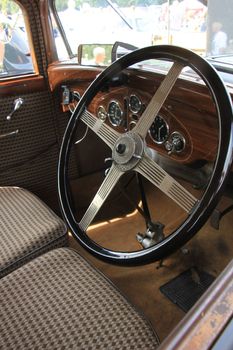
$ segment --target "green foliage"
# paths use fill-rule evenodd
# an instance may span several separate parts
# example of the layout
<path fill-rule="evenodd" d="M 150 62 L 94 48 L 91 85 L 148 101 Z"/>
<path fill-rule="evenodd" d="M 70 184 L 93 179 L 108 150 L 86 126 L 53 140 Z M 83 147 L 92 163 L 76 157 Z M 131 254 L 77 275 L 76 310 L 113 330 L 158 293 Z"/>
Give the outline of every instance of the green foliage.
<path fill-rule="evenodd" d="M 63 10 L 67 9 L 68 5 L 67 7 L 67 1 L 61 0 L 55 0 L 55 4 L 57 11 L 65 11 Z"/>
<path fill-rule="evenodd" d="M 1 0 L 0 5 L 0 12 L 6 15 L 12 15 L 19 12 L 19 8 L 18 4 L 14 3 L 16 2 L 12 0 Z"/>

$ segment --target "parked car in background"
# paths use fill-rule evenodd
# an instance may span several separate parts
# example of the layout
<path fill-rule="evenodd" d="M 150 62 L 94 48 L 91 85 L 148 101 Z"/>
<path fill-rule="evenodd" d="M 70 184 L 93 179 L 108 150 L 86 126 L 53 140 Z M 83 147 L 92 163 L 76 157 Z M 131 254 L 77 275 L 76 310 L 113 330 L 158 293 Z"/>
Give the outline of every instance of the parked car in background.
<path fill-rule="evenodd" d="M 3 32 L 4 52 L 4 57 L 3 59 L 1 76 L 10 76 L 20 74 L 29 74 L 34 71 L 30 52 L 27 35 L 24 28 L 17 25 L 14 21 L 10 19 L 5 16 L 1 15 L 0 20 L 4 33 Z"/>

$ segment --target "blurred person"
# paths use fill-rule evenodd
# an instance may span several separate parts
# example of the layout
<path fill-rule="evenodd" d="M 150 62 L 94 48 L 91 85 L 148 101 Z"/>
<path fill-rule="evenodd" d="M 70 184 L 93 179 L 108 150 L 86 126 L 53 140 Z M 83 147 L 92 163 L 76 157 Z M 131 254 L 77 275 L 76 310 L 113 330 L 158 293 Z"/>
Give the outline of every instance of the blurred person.
<path fill-rule="evenodd" d="M 104 65 L 105 57 L 106 59 L 105 49 L 102 47 L 96 47 L 93 49 L 94 63 L 96 65 Z"/>
<path fill-rule="evenodd" d="M 61 16 L 63 24 L 70 30 L 75 30 L 77 23 L 79 19 L 79 12 L 76 8 L 75 1 L 73 0 L 68 0 L 67 5 L 67 9 L 59 13 L 59 16 Z"/>
<path fill-rule="evenodd" d="M 218 22 L 213 22 L 212 27 L 212 32 L 214 33 L 211 46 L 211 54 L 214 55 L 220 55 L 225 53 L 227 48 L 227 39 L 228 41 L 227 35 L 222 29 L 222 23 Z"/>
<path fill-rule="evenodd" d="M 185 14 L 184 7 L 180 4 L 178 0 L 174 0 L 172 4 L 171 6 L 170 4 L 170 28 L 173 30 L 177 30 L 177 31 L 181 30 L 182 25 Z"/>
<path fill-rule="evenodd" d="M 228 53 L 232 54 L 233 52 L 233 38 L 232 38 L 230 39 L 229 40 L 229 44 L 227 48 L 226 53 Z"/>

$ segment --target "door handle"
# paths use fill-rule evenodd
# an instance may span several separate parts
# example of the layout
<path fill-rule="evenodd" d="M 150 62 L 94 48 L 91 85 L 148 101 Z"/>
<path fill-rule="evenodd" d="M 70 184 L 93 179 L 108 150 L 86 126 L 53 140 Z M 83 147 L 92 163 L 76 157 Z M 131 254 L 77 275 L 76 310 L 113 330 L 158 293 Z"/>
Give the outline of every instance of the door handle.
<path fill-rule="evenodd" d="M 10 121 L 13 115 L 22 105 L 24 101 L 22 98 L 17 98 L 16 100 L 15 98 L 13 110 L 12 111 L 6 118 L 9 122 Z"/>

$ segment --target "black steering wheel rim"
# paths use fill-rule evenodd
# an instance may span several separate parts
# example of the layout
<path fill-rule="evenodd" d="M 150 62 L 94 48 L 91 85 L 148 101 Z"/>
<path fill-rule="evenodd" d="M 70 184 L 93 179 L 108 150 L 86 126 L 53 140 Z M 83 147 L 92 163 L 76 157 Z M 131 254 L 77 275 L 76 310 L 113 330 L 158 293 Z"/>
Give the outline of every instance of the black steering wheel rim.
<path fill-rule="evenodd" d="M 122 57 L 107 68 L 98 76 L 85 92 L 75 110 L 69 122 L 64 135 L 59 158 L 58 173 L 58 187 L 61 210 L 68 227 L 83 247 L 96 256 L 108 262 L 126 265 L 130 265 L 143 264 L 163 258 L 173 252 L 191 239 L 207 220 L 211 212 L 216 205 L 222 193 L 232 161 L 233 135 L 232 107 L 230 97 L 223 82 L 214 68 L 206 61 L 199 56 L 188 50 L 178 47 L 167 45 L 162 45 L 140 49 Z M 163 240 L 152 247 L 134 252 L 123 252 L 113 251 L 100 246 L 90 239 L 86 233 L 81 229 L 75 219 L 70 200 L 68 185 L 68 170 L 69 156 L 72 143 L 72 137 L 76 129 L 76 125 L 80 116 L 96 94 L 110 78 L 119 73 L 128 67 L 140 61 L 161 58 L 178 62 L 190 67 L 199 74 L 208 87 L 215 103 L 219 121 L 219 145 L 215 164 L 212 176 L 202 198 L 193 209 L 191 213 L 180 227 Z"/>

